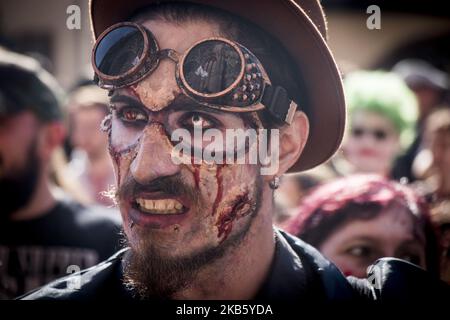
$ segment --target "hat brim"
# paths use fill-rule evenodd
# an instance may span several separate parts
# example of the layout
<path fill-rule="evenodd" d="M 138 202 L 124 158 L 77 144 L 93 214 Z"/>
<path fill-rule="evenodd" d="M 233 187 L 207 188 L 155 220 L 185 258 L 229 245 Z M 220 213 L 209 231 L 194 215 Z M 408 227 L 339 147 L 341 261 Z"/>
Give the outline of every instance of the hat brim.
<path fill-rule="evenodd" d="M 292 0 L 201 0 L 180 0 L 211 6 L 231 13 L 252 22 L 279 40 L 297 64 L 297 68 L 308 96 L 307 114 L 310 124 L 310 133 L 302 154 L 296 163 L 290 168 L 288 172 L 302 171 L 312 168 L 328 160 L 337 150 L 342 140 L 345 126 L 345 102 L 341 79 L 337 66 L 327 45 L 318 28 L 298 4 Z M 90 0 L 90 10 L 91 26 L 96 39 L 105 29 L 114 24 L 125 20 L 139 8 L 153 3 L 170 2 L 170 0 Z"/>

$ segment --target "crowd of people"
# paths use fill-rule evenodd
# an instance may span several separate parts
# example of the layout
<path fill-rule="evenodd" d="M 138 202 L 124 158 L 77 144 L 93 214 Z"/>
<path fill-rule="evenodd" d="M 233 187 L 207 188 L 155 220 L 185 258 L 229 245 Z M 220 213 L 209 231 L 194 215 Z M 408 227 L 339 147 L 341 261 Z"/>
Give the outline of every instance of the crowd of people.
<path fill-rule="evenodd" d="M 347 131 L 340 151 L 324 165 L 306 172 L 286 176 L 285 180 L 275 196 L 278 205 L 275 223 L 316 247 L 346 274 L 364 276 L 368 266 L 381 257 L 390 256 L 408 260 L 429 270 L 449 282 L 450 253 L 449 249 L 450 195 L 447 183 L 450 165 L 450 109 L 448 105 L 448 75 L 423 61 L 407 60 L 398 63 L 391 71 L 356 71 L 345 76 L 344 85 L 349 110 Z M 396 229 L 400 224 L 404 230 Z M 403 215 L 410 215 L 405 221 Z"/>
<path fill-rule="evenodd" d="M 71 126 L 67 126 L 68 113 L 64 113 L 64 94 L 54 78 L 33 59 L 0 48 L 0 98 L 1 104 L 0 127 L 1 168 L 0 187 L 1 195 L 0 238 L 0 299 L 10 299 L 21 295 L 54 279 L 94 265 L 107 258 L 119 249 L 120 217 L 110 205 L 92 205 L 102 196 L 95 193 L 107 189 L 108 183 L 114 184 L 109 177 L 113 175 L 110 159 L 101 158 L 105 162 L 95 167 L 97 171 L 90 175 L 94 161 L 85 165 L 84 174 L 72 171 L 63 148 L 66 139 L 74 141 L 74 145 L 84 147 L 93 154 L 107 155 L 106 142 L 98 128 L 101 117 L 88 116 L 86 122 L 70 132 Z M 94 180 L 100 185 L 97 189 L 91 188 Z M 86 128 L 93 122 L 94 128 L 90 131 Z M 84 134 L 90 134 L 87 138 L 78 137 Z M 103 112 L 108 106 L 103 104 Z M 93 177 L 101 176 L 96 181 Z"/>
<path fill-rule="evenodd" d="M 247 184 L 237 180 L 252 177 L 252 169 L 230 172 L 215 167 L 217 186 L 208 178 L 212 171 L 193 166 L 194 184 L 205 199 L 211 198 L 211 191 L 221 195 L 213 201 L 202 200 L 183 179 L 176 180 L 178 169 L 162 165 L 165 145 L 159 129 L 145 129 L 141 139 L 132 138 L 146 115 L 140 111 L 143 107 L 119 107 L 129 96 L 114 93 L 119 109 L 110 103 L 109 93 L 87 80 L 64 94 L 53 77 L 32 58 L 0 48 L 0 299 L 11 299 L 36 289 L 58 278 L 95 265 L 111 256 L 122 247 L 121 241 L 125 236 L 135 255 L 130 258 L 130 271 L 124 274 L 129 286 L 144 296 L 180 293 L 175 280 L 165 275 L 163 268 L 173 268 L 185 277 L 178 281 L 190 281 L 194 269 L 203 267 L 208 259 L 222 259 L 225 251 L 210 250 L 203 254 L 192 249 L 196 261 L 184 260 L 183 265 L 168 262 L 161 267 L 150 261 L 148 256 L 135 254 L 142 248 L 152 251 L 157 262 L 166 257 L 145 240 L 137 218 L 138 227 L 119 211 L 125 205 L 122 198 L 132 191 L 144 194 L 159 190 L 189 194 L 192 207 L 200 206 L 217 211 L 222 220 L 213 225 L 223 243 L 237 246 L 249 229 L 253 235 L 268 227 L 266 218 L 240 225 L 272 201 L 267 190 L 254 184 L 264 183 L 259 179 Z M 279 241 L 274 248 L 270 241 L 273 237 L 257 238 L 272 254 L 290 246 L 308 257 L 317 255 L 294 245 L 295 241 L 286 232 L 313 246 L 335 265 L 345 277 L 366 278 L 369 267 L 382 257 L 392 257 L 404 260 L 426 270 L 434 277 L 450 283 L 450 115 L 448 75 L 425 61 L 407 60 L 399 62 L 392 70 L 359 70 L 344 75 L 344 89 L 348 111 L 343 143 L 331 159 L 316 168 L 301 172 L 283 174 L 268 183 L 274 191 L 273 221 Z M 210 21 L 191 12 L 169 7 L 148 18 L 159 36 L 167 36 L 158 24 L 179 18 L 190 29 L 189 19 Z M 144 104 L 151 100 L 155 108 L 147 112 L 160 113 L 158 93 L 165 102 L 170 93 L 154 90 L 153 97 L 141 93 L 158 84 L 151 82 L 131 86 Z M 211 233 L 202 232 L 210 217 L 186 232 L 180 222 L 173 229 L 197 246 L 203 243 L 196 236 L 209 239 Z M 297 158 L 305 145 L 286 142 L 282 153 L 285 171 L 296 162 L 285 154 L 296 153 Z M 237 298 L 244 298 L 252 295 L 270 297 L 277 291 L 267 281 L 264 292 L 257 287 Z M 145 270 L 171 284 L 175 288 L 162 288 L 148 275 L 141 276 L 137 270 Z M 136 201 L 142 208 L 152 201 L 154 210 L 161 210 L 155 198 Z M 182 119 L 211 123 L 200 113 Z M 139 281 L 151 283 L 161 291 L 143 288 Z M 255 261 L 271 265 L 262 255 L 247 263 L 254 265 Z M 177 210 L 178 202 L 166 203 L 166 210 Z M 294 119 L 305 129 L 305 119 L 300 115 Z M 177 240 L 167 242 L 167 249 L 177 252 L 174 246 Z M 144 160 L 143 151 L 159 148 Z M 263 270 L 254 272 L 245 279 L 262 276 Z M 237 120 L 227 119 L 222 122 L 239 126 Z M 165 10 L 176 12 L 161 20 Z M 152 174 L 166 175 L 148 182 Z M 173 85 L 164 78 L 158 85 Z M 290 273 L 279 266 L 278 273 Z M 204 10 L 203 15 L 218 14 Z M 115 259 L 126 259 L 124 253 Z M 111 127 L 121 133 L 112 134 Z M 136 21 L 146 20 L 138 15 Z M 126 176 L 130 171 L 134 178 Z"/>

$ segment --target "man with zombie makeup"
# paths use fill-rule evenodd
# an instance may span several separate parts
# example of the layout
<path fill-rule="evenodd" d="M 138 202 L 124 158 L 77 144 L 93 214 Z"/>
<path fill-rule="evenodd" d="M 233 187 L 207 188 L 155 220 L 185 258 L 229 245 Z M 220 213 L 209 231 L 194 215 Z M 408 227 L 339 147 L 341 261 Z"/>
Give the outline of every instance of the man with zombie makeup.
<path fill-rule="evenodd" d="M 115 166 L 117 189 L 116 198 L 122 214 L 124 232 L 129 246 L 98 266 L 55 282 L 24 297 L 24 299 L 123 300 L 160 298 L 167 299 L 229 299 L 296 300 L 320 302 L 350 300 L 362 298 L 341 273 L 315 250 L 298 239 L 276 229 L 272 226 L 273 194 L 283 173 L 309 169 L 328 159 L 339 146 L 344 129 L 345 107 L 339 73 L 325 42 L 326 34 L 325 18 L 318 1 L 203 0 L 191 1 L 119 1 L 93 0 L 90 4 L 92 25 L 96 41 L 92 59 L 98 85 L 108 90 L 111 97 L 111 115 L 104 120 L 103 129 L 109 133 L 110 152 Z M 270 144 L 277 144 L 275 169 L 264 175 L 262 163 L 220 161 L 224 155 L 239 159 L 239 149 L 248 154 L 258 145 L 259 151 L 267 132 L 261 129 L 273 129 Z M 206 137 L 213 129 L 216 137 L 230 129 L 242 132 L 248 129 L 256 130 L 256 141 L 231 146 Z M 76 277 L 81 280 L 82 287 L 75 291 L 68 285 Z M 214 143 L 213 161 L 205 154 Z M 183 153 L 173 152 L 180 145 L 175 142 L 184 144 Z M 181 143 L 177 138 L 180 132 L 183 138 Z"/>
<path fill-rule="evenodd" d="M 52 192 L 55 188 L 51 182 L 50 173 L 50 160 L 53 153 L 63 142 L 65 131 L 60 107 L 61 91 L 52 76 L 41 67 L 34 59 L 0 49 L 0 300 L 14 298 L 69 273 L 92 266 L 107 258 L 117 250 L 118 245 L 119 223 L 106 216 L 106 210 L 87 208 L 65 196 L 61 199 Z"/>

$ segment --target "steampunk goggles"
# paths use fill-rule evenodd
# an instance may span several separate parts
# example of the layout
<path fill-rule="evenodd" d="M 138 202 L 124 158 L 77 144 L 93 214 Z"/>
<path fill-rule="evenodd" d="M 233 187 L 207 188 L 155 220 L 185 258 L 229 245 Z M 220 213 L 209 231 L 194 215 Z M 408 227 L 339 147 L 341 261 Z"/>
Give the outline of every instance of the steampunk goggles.
<path fill-rule="evenodd" d="M 242 45 L 228 39 L 217 37 L 205 39 L 194 44 L 185 52 L 181 54 L 171 49 L 160 49 L 152 32 L 141 25 L 131 22 L 123 22 L 114 25 L 105 30 L 98 38 L 93 49 L 92 62 L 95 73 L 95 81 L 102 88 L 112 90 L 132 85 L 149 75 L 155 70 L 162 59 L 168 58 L 176 63 L 176 81 L 183 93 L 200 105 L 220 110 L 236 112 L 247 112 L 267 109 L 277 122 L 290 124 L 298 105 L 288 97 L 287 91 L 283 87 L 277 86 L 272 86 L 263 67 L 255 55 Z"/>

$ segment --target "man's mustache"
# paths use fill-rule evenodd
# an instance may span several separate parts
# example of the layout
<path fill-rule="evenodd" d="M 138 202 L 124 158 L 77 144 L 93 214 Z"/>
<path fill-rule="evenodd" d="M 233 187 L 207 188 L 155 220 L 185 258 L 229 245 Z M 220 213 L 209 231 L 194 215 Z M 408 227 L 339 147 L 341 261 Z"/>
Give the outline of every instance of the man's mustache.
<path fill-rule="evenodd" d="M 157 178 L 146 184 L 142 184 L 136 181 L 132 175 L 128 175 L 120 187 L 119 185 L 115 194 L 116 201 L 133 198 L 142 193 L 147 193 L 158 192 L 170 196 L 182 196 L 187 197 L 191 200 L 193 204 L 198 204 L 200 200 L 200 192 L 186 183 L 179 175 L 161 177 Z"/>

